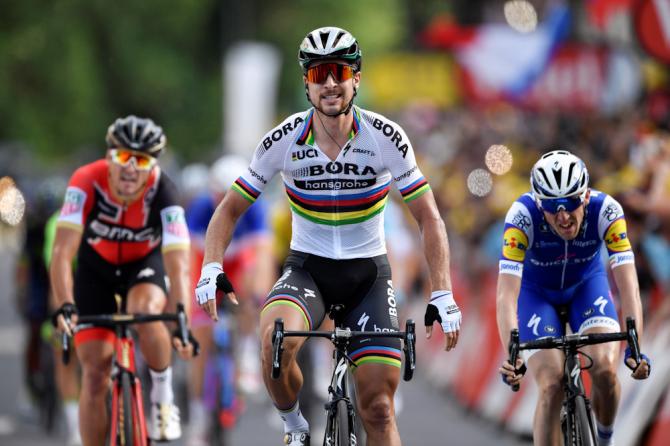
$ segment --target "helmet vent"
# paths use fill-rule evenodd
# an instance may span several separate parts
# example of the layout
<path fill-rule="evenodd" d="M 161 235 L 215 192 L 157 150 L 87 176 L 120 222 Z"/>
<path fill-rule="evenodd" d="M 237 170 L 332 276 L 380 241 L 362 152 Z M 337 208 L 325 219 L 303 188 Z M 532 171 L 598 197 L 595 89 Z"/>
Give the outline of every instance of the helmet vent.
<path fill-rule="evenodd" d="M 316 48 L 317 46 L 316 41 L 315 41 L 313 36 L 311 34 L 307 36 L 307 37 L 312 45 L 312 47 Z"/>
<path fill-rule="evenodd" d="M 576 163 L 571 163 L 569 167 L 568 173 L 567 177 L 569 182 L 569 179 L 572 178 L 572 176 L 574 169 L 576 165 Z"/>
<path fill-rule="evenodd" d="M 333 44 L 333 46 L 337 46 L 340 40 L 344 35 L 344 32 L 339 32 L 335 38 Z"/>
<path fill-rule="evenodd" d="M 550 184 L 549 178 L 548 177 L 544 169 L 540 168 L 541 169 L 538 169 L 540 174 L 541 174 L 544 180 L 546 185 Z"/>
<path fill-rule="evenodd" d="M 326 48 L 328 38 L 328 34 L 326 33 L 321 33 L 320 36 L 321 41 L 322 45 L 321 44 L 322 48 Z"/>
<path fill-rule="evenodd" d="M 556 183 L 559 187 L 560 188 L 562 176 L 562 171 L 561 169 L 555 170 L 552 169 L 553 174 L 556 181 Z"/>

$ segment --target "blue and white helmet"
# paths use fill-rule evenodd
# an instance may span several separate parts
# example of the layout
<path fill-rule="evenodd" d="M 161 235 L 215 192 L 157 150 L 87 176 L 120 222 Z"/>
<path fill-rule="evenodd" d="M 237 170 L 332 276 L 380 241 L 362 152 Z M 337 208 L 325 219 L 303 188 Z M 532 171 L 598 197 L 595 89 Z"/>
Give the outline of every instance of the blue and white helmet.
<path fill-rule="evenodd" d="M 534 195 L 538 199 L 549 199 L 581 196 L 587 192 L 589 181 L 589 177 L 587 169 L 584 163 L 581 159 L 569 152 L 564 150 L 556 150 L 545 154 L 538 160 L 532 169 L 530 177 L 531 189 Z"/>

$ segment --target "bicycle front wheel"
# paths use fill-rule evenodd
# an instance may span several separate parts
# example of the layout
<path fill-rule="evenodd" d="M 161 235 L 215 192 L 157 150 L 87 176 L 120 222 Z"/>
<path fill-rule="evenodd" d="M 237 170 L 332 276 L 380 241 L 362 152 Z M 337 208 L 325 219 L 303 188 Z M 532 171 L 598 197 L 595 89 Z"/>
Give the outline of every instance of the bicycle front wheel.
<path fill-rule="evenodd" d="M 122 402 L 119 406 L 119 412 L 117 415 L 119 429 L 118 432 L 118 441 L 117 445 L 122 446 L 132 446 L 135 444 L 134 431 L 133 400 L 133 395 L 131 377 L 128 373 L 121 373 L 121 394 Z"/>
<path fill-rule="evenodd" d="M 592 420 L 592 414 L 588 409 L 584 396 L 579 395 L 575 397 L 574 403 L 573 412 L 567 416 L 567 427 L 564 432 L 565 436 L 565 446 L 597 446 Z"/>
<path fill-rule="evenodd" d="M 352 427 L 350 424 L 348 405 L 346 400 L 338 400 L 336 407 L 336 412 L 334 429 L 335 445 L 340 446 L 351 446 L 351 441 Z"/>

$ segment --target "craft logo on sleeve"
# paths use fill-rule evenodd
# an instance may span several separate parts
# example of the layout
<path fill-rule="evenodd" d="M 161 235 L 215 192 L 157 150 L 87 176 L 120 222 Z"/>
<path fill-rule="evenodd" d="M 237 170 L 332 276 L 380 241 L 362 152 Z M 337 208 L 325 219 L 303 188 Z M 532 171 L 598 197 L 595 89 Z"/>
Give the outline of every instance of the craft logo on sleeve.
<path fill-rule="evenodd" d="M 77 188 L 69 187 L 66 192 L 63 206 L 61 212 L 61 216 L 67 216 L 79 213 L 82 211 L 85 198 L 85 193 L 81 190 Z"/>
<path fill-rule="evenodd" d="M 627 227 L 624 219 L 618 219 L 611 224 L 605 236 L 605 240 L 608 250 L 615 252 L 622 252 L 632 250 L 627 234 Z"/>
<path fill-rule="evenodd" d="M 508 227 L 505 231 L 503 245 L 503 256 L 507 259 L 521 262 L 524 260 L 526 251 L 528 246 L 528 242 L 527 237 L 523 231 L 515 227 Z"/>

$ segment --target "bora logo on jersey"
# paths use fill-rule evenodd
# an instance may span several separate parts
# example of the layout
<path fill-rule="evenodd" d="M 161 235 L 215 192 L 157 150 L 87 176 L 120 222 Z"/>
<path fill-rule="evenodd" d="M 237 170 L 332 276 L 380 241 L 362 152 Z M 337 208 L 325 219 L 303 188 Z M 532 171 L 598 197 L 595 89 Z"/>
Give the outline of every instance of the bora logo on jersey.
<path fill-rule="evenodd" d="M 507 259 L 521 262 L 524 260 L 526 251 L 528 246 L 528 239 L 524 232 L 515 227 L 510 227 L 505 230 L 503 245 L 503 256 Z"/>
<path fill-rule="evenodd" d="M 627 227 L 624 219 L 618 219 L 611 224 L 605 236 L 605 241 L 607 248 L 610 252 L 622 252 L 632 250 L 627 234 Z"/>

